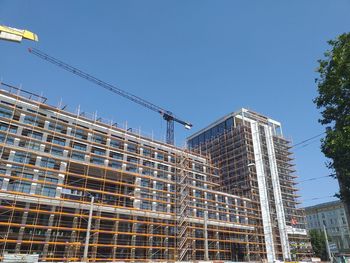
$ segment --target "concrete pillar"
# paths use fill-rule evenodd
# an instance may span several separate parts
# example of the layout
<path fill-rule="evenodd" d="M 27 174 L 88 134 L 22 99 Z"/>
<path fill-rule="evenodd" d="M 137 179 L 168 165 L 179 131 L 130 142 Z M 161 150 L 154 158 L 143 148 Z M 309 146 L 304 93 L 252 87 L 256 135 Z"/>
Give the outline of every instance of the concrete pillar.
<path fill-rule="evenodd" d="M 40 168 L 41 165 L 41 161 L 42 157 L 41 156 L 37 156 L 35 166 L 39 166 Z"/>
<path fill-rule="evenodd" d="M 114 246 L 112 250 L 112 257 L 114 262 L 117 257 L 117 253 L 116 255 L 117 249 L 117 245 L 116 247 L 118 239 L 118 234 L 116 234 L 118 233 L 114 234 L 113 239 L 113 244 Z M 115 221 L 113 231 L 118 232 L 119 225 L 119 221 Z"/>
<path fill-rule="evenodd" d="M 60 167 L 60 169 L 58 170 L 65 172 L 67 167 L 67 163 L 65 162 L 61 162 Z"/>
<path fill-rule="evenodd" d="M 218 242 L 217 240 L 215 245 L 217 252 L 216 250 L 215 258 L 216 260 L 220 260 L 220 250 L 219 252 L 220 248 L 219 241 Z M 215 239 L 219 239 L 219 232 L 216 231 L 215 234 Z"/>
<path fill-rule="evenodd" d="M 1 190 L 7 190 L 9 182 L 10 179 L 8 178 L 3 178 L 3 182 L 1 188 Z M 12 164 L 6 164 L 6 170 L 5 174 L 8 176 L 11 176 L 11 170 Z"/>
<path fill-rule="evenodd" d="M 19 145 L 20 139 L 19 138 L 15 138 L 14 141 L 14 146 L 18 147 Z"/>
<path fill-rule="evenodd" d="M 92 234 L 92 243 L 98 243 L 99 234 L 100 233 L 96 232 Z M 95 230 L 99 230 L 100 226 L 100 219 L 98 218 L 97 217 L 94 221 L 94 228 Z M 97 248 L 98 247 L 94 246 L 92 248 L 92 253 L 91 257 L 94 258 L 96 258 L 97 254 Z M 97 211 L 96 214 L 99 218 L 101 215 L 101 211 Z"/>
<path fill-rule="evenodd" d="M 47 120 L 45 120 L 44 125 L 44 129 L 48 129 L 47 130 L 49 129 L 49 124 L 51 123 Z"/>
<path fill-rule="evenodd" d="M 131 247 L 134 247 L 131 250 L 131 256 L 130 254 L 131 259 L 135 259 L 135 248 L 134 248 L 136 244 L 136 235 L 132 235 L 131 240 Z M 135 233 L 137 229 L 136 230 L 137 224 L 138 223 L 133 223 L 132 228 L 132 232 Z M 135 215 L 134 220 L 137 220 L 137 218 Z"/>
<path fill-rule="evenodd" d="M 148 257 L 148 259 L 152 259 L 153 251 L 152 247 L 153 245 L 153 236 L 154 235 L 148 237 L 148 243 L 147 245 L 152 248 L 149 248 L 147 253 Z M 153 230 L 154 228 L 153 223 L 152 225 L 148 225 L 148 234 L 153 234 Z"/>
<path fill-rule="evenodd" d="M 46 257 L 48 252 L 49 245 L 48 242 L 50 241 L 52 230 L 51 228 L 53 224 L 55 215 L 54 214 L 50 214 L 49 220 L 48 223 L 48 228 L 45 234 L 45 242 L 43 250 L 43 257 Z M 51 212 L 55 212 L 56 208 L 54 205 L 51 209 Z"/>
<path fill-rule="evenodd" d="M 12 150 L 11 150 L 9 154 L 9 158 L 8 159 L 9 161 L 13 161 L 14 159 L 14 158 L 16 151 Z"/>
<path fill-rule="evenodd" d="M 24 225 L 25 225 L 27 221 L 28 213 L 26 210 L 23 214 L 21 221 L 21 226 L 18 234 L 17 241 L 15 248 L 15 253 L 20 253 L 20 249 L 23 238 L 24 231 L 25 229 Z M 28 209 L 29 209 L 30 204 L 28 203 L 26 203 L 25 208 Z"/>

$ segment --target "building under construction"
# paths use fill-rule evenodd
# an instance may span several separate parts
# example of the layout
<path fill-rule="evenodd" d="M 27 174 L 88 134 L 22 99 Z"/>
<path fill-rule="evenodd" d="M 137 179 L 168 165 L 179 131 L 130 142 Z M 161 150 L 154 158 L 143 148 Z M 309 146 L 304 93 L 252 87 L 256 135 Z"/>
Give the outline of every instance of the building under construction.
<path fill-rule="evenodd" d="M 105 122 L 95 116 L 90 118 L 81 113 L 70 113 L 61 108 L 48 105 L 45 98 L 1 83 L 0 102 L 0 257 L 10 254 L 38 254 L 40 261 L 65 261 L 116 262 L 218 260 L 241 261 L 259 261 L 269 258 L 268 254 L 273 250 L 277 258 L 286 252 L 284 246 L 289 246 L 292 240 L 304 240 L 303 218 L 295 207 L 294 189 L 288 157 L 283 157 L 284 167 L 274 167 L 285 172 L 285 178 L 270 171 L 271 176 L 280 177 L 281 192 L 277 194 L 285 196 L 283 204 L 273 201 L 275 187 L 270 186 L 263 191 L 261 183 L 260 163 L 266 157 L 257 153 L 255 143 L 258 125 L 250 127 L 248 119 L 238 124 L 239 117 L 235 117 L 235 128 L 219 136 L 227 141 L 220 147 L 217 138 L 202 144 L 203 152 L 211 150 L 212 157 L 221 170 L 212 166 L 209 155 L 198 154 L 163 143 L 122 128 L 111 122 Z M 224 149 L 233 153 L 234 160 L 225 159 L 226 165 L 218 161 L 218 156 Z M 281 146 L 280 152 L 287 151 L 287 143 L 280 137 L 272 138 Z M 297 218 L 299 229 L 288 225 L 292 217 Z M 223 189 L 219 184 L 224 183 L 230 187 Z M 230 139 L 235 142 L 230 147 L 227 143 Z M 272 225 L 277 217 L 277 226 Z M 254 167 L 249 165 L 255 161 Z M 235 188 L 242 189 L 242 193 Z"/>
<path fill-rule="evenodd" d="M 257 231 L 258 243 L 263 243 L 266 249 L 268 262 L 276 260 L 299 260 L 311 257 L 311 246 L 306 231 L 304 211 L 298 207 L 298 199 L 295 177 L 296 179 L 290 143 L 287 139 L 283 137 L 281 123 L 251 111 L 243 109 L 237 112 L 229 114 L 188 138 L 188 148 L 202 154 L 210 154 L 213 164 L 220 169 L 219 174 L 219 190 L 232 194 L 249 198 L 259 213 L 255 226 Z"/>

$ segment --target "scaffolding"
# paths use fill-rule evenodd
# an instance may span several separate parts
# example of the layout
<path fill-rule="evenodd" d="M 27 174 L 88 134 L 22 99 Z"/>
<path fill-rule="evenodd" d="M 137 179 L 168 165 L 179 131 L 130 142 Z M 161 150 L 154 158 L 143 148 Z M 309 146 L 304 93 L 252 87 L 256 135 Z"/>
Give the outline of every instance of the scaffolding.
<path fill-rule="evenodd" d="M 209 157 L 175 147 L 118 127 L 111 122 L 103 122 L 96 116 L 90 119 L 79 112 L 75 114 L 68 112 L 64 109 L 46 104 L 46 99 L 11 86 L 2 84 L 0 98 L 0 259 L 5 253 L 16 254 L 39 254 L 39 261 L 77 262 L 87 258 L 89 262 L 123 261 L 128 262 L 194 260 L 227 260 L 264 258 L 267 254 L 263 248 L 263 236 L 259 222 L 259 211 L 256 201 L 249 198 L 220 191 L 218 170 L 211 163 Z"/>
<path fill-rule="evenodd" d="M 290 151 L 290 142 L 282 136 L 281 124 L 262 115 L 248 110 L 243 109 L 237 112 L 229 114 L 193 135 L 188 140 L 189 148 L 198 153 L 210 155 L 214 165 L 220 169 L 219 188 L 222 191 L 243 196 L 250 198 L 258 212 L 258 217 L 255 223 L 259 243 L 264 245 L 258 249 L 265 251 L 269 263 L 277 259 L 281 260 L 302 259 L 308 258 L 312 255 L 310 242 L 306 234 L 305 217 L 302 209 L 298 208 L 298 197 L 295 179 L 295 173 L 292 155 Z M 300 245 L 297 250 L 290 248 L 297 239 Z M 298 223 L 292 225 L 293 221 Z"/>

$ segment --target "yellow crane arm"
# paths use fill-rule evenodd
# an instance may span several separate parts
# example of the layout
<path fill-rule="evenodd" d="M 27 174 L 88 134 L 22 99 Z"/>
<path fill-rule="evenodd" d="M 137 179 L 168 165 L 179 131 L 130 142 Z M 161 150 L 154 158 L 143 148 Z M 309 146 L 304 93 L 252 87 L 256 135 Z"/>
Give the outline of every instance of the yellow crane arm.
<path fill-rule="evenodd" d="M 9 40 L 7 41 L 21 42 L 22 40 L 22 38 L 34 41 L 38 41 L 38 36 L 34 33 L 27 30 L 24 30 L 0 25 L 0 39 Z"/>

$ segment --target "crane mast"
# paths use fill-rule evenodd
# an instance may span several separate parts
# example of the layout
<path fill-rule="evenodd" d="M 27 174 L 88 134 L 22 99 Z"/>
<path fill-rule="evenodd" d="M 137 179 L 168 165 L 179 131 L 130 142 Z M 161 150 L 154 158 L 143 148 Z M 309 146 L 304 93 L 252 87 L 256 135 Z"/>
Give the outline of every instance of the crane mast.
<path fill-rule="evenodd" d="M 116 94 L 134 102 L 142 106 L 147 108 L 160 114 L 167 123 L 166 138 L 166 142 L 169 144 L 174 145 L 174 121 L 182 125 L 187 129 L 191 129 L 192 124 L 186 121 L 184 121 L 178 118 L 170 111 L 164 109 L 144 99 L 132 94 L 117 87 L 113 85 L 103 81 L 70 65 L 51 56 L 37 49 L 33 48 L 29 48 L 29 52 L 44 60 L 45 60 L 74 74 L 91 82 Z"/>

